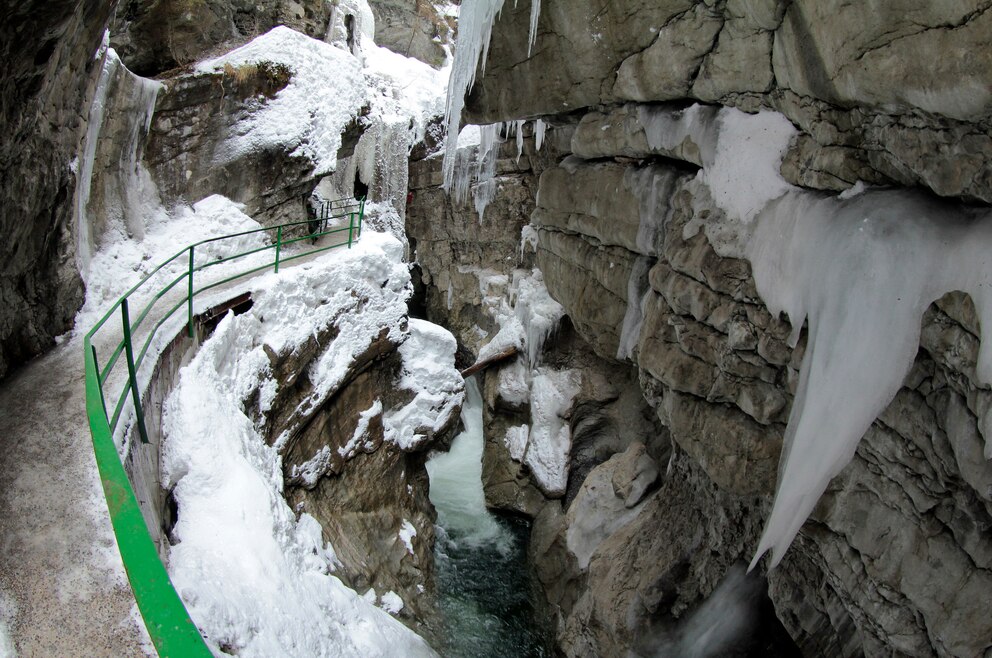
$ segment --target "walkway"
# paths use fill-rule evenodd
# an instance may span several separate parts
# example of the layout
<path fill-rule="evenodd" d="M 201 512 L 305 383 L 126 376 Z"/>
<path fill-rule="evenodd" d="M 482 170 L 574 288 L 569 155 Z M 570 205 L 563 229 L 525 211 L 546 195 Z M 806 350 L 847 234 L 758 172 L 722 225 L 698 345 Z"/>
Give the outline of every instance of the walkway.
<path fill-rule="evenodd" d="M 79 657 L 94 658 L 157 655 L 143 626 L 120 558 L 99 479 L 85 408 L 83 341 L 80 335 L 21 368 L 0 383 L 0 606 L 12 598 L 15 608 L 13 623 L 7 625 L 20 658 Z M 249 279 L 238 279 L 197 298 L 197 308 L 206 308 L 238 293 Z M 324 251 L 295 258 L 287 269 L 330 254 L 335 251 Z M 97 346 L 103 355 L 110 352 L 106 345 L 121 339 L 109 332 Z M 313 246 L 303 242 L 303 249 L 321 248 L 333 243 L 326 235 Z M 176 300 L 186 291 L 180 285 L 163 301 Z M 284 259 L 300 250 L 299 243 L 284 251 Z M 224 270 L 217 268 L 212 278 L 219 281 Z M 171 331 L 181 329 L 183 320 L 180 316 Z"/>
<path fill-rule="evenodd" d="M 9 630 L 20 658 L 85 656 L 116 657 L 143 656 L 146 637 L 120 560 L 96 468 L 85 411 L 81 338 L 72 340 L 28 364 L 0 384 L 0 596 L 13 599 L 17 611 Z M 156 655 L 149 645 L 148 655 Z"/>

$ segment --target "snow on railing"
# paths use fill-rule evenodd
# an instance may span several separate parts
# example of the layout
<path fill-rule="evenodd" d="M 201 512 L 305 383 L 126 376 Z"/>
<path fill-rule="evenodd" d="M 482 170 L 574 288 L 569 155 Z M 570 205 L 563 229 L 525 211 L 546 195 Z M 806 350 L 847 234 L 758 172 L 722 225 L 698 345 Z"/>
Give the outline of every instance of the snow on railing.
<path fill-rule="evenodd" d="M 133 427 L 142 443 L 148 442 L 141 402 L 141 389 L 138 376 L 160 328 L 185 306 L 187 333 L 194 336 L 194 296 L 270 268 L 278 272 L 280 264 L 339 247 L 350 246 L 361 236 L 365 199 L 325 201 L 310 219 L 195 242 L 162 263 L 120 298 L 84 337 L 86 408 L 97 463 L 117 543 L 138 607 L 159 656 L 191 657 L 212 656 L 174 588 L 158 554 L 117 447 L 117 437 L 125 454 L 127 429 Z M 274 259 L 251 259 L 246 270 L 216 279 L 202 275 L 200 288 L 195 287 L 197 273 L 239 259 L 262 253 L 274 249 Z M 121 318 L 122 337 L 111 350 L 111 355 L 101 369 L 95 343 L 109 332 L 100 333 L 115 314 Z M 186 292 L 152 325 L 150 318 L 156 304 L 185 281 Z M 114 371 L 123 353 L 127 369 L 126 382 L 116 398 L 112 398 L 113 414 L 108 414 L 106 384 L 122 381 L 124 373 Z M 308 240 L 314 245 L 285 256 L 283 248 Z M 132 322 L 130 301 L 149 299 Z M 155 276 L 164 276 L 169 280 L 156 292 L 148 282 Z M 317 240 L 326 236 L 342 236 L 331 244 L 317 245 Z M 225 254 L 223 243 L 233 244 L 234 254 Z M 143 344 L 135 335 L 143 329 Z M 330 220 L 349 220 L 340 226 Z M 133 419 L 131 423 L 121 423 L 123 418 Z M 142 345 L 136 355 L 135 346 Z"/>

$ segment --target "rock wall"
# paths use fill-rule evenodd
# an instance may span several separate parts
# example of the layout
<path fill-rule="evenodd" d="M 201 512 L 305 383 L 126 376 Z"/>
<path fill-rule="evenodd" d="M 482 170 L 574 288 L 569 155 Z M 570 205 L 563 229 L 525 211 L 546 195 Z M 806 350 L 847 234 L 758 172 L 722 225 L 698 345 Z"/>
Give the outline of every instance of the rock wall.
<path fill-rule="evenodd" d="M 762 105 L 782 112 L 804 132 L 792 146 L 782 172 L 794 183 L 821 189 L 841 190 L 858 181 L 927 186 L 939 194 L 992 202 L 992 176 L 988 124 L 992 100 L 988 86 L 992 65 L 983 47 L 992 28 L 988 2 L 852 5 L 842 2 L 747 0 L 694 1 L 596 0 L 579 6 L 559 0 L 543 2 L 534 55 L 525 58 L 530 6 L 505 7 L 497 22 L 486 69 L 467 100 L 467 117 L 473 124 L 555 114 L 606 104 L 695 100 L 734 106 L 750 111 Z"/>
<path fill-rule="evenodd" d="M 456 27 L 456 14 L 449 9 L 460 2 L 442 3 L 427 0 L 370 0 L 370 4 L 375 18 L 376 30 L 375 38 L 377 44 L 405 56 L 414 58 L 439 68 L 443 65 L 447 56 L 444 48 L 453 46 Z"/>
<path fill-rule="evenodd" d="M 156 104 L 145 154 L 145 160 L 165 204 L 171 207 L 180 203 L 191 204 L 211 194 L 220 194 L 245 205 L 245 212 L 265 224 L 296 221 L 306 216 L 304 202 L 320 179 L 313 176 L 313 162 L 278 145 L 265 146 L 237 157 L 221 157 L 238 122 L 259 109 L 259 104 L 271 99 L 289 80 L 289 73 L 275 63 L 250 69 L 247 73 L 232 72 L 184 74 L 166 79 Z M 352 126 L 354 133 L 361 134 L 357 123 Z"/>
<path fill-rule="evenodd" d="M 0 376 L 53 344 L 53 338 L 69 329 L 71 321 L 82 300 L 83 289 L 75 260 L 74 232 L 70 221 L 76 184 L 73 160 L 84 131 L 87 106 L 101 68 L 95 57 L 113 4 L 109 2 L 62 2 L 58 3 L 6 3 L 0 34 L 0 50 L 5 62 L 0 78 L 0 124 L 4 137 L 0 146 L 0 202 L 4 208 L 0 224 L 5 234 L 0 285 Z"/>
<path fill-rule="evenodd" d="M 747 557 L 747 545 L 755 543 L 762 519 L 751 512 L 757 500 L 723 493 L 672 439 L 642 394 L 637 368 L 614 359 L 618 334 L 609 349 L 599 350 L 595 341 L 606 340 L 582 326 L 591 316 L 611 314 L 604 307 L 612 294 L 586 273 L 586 266 L 602 273 L 618 269 L 617 294 L 625 295 L 630 271 L 619 262 L 600 264 L 588 253 L 582 253 L 579 267 L 555 279 L 558 299 L 567 305 L 570 298 L 560 294 L 562 282 L 568 280 L 591 313 L 566 317 L 550 340 L 540 347 L 536 368 L 524 353 L 483 370 L 485 444 L 482 477 L 488 507 L 533 520 L 528 561 L 547 599 L 543 614 L 558 630 L 557 641 L 567 655 L 621 655 L 634 648 L 652 654 L 656 633 L 671 633 L 665 625 L 648 624 L 657 611 L 683 613 L 714 588 L 728 567 Z M 552 272 L 543 244 L 547 230 L 540 228 L 540 244 L 521 239 L 529 215 L 537 216 L 537 186 L 549 177 L 557 176 L 555 162 L 567 153 L 575 127 L 565 123 L 550 128 L 543 151 L 536 151 L 532 136 L 524 139 L 522 159 L 518 160 L 512 138 L 501 145 L 494 180 L 498 190 L 482 221 L 471 203 L 460 203 L 440 190 L 441 168 L 439 158 L 420 158 L 411 163 L 412 196 L 407 211 L 407 228 L 424 280 L 427 317 L 451 328 L 458 337 L 465 366 L 474 361 L 487 344 L 498 340 L 504 310 L 516 303 L 512 274 L 529 271 L 536 258 L 545 272 Z M 576 392 L 558 412 L 568 437 L 567 480 L 562 490 L 549 490 L 510 437 L 535 425 L 547 400 L 533 380 L 560 372 L 576 378 Z M 756 624 L 761 630 L 738 643 L 788 657 L 791 644 L 763 594 L 757 595 L 766 604 Z M 702 530 L 693 525 L 710 511 L 719 506 L 721 514 Z M 611 185 L 571 179 L 591 191 Z M 637 210 L 629 237 L 636 242 Z M 613 314 L 622 325 L 624 309 Z M 684 487 L 686 478 L 698 486 Z M 698 551 L 704 543 L 714 550 Z"/>
<path fill-rule="evenodd" d="M 260 2 L 245 2 L 241 0 L 125 0 L 119 4 L 111 28 L 111 45 L 119 54 L 129 69 L 141 76 L 152 77 L 174 69 L 183 67 L 206 57 L 228 51 L 279 25 L 285 25 L 317 39 L 325 38 L 335 3 L 319 0 L 264 0 Z"/>
<path fill-rule="evenodd" d="M 658 477 L 633 448 L 592 470 L 573 501 L 540 510 L 531 549 L 557 621 L 561 645 L 569 655 L 610 655 L 628 649 L 648 651 L 659 643 L 658 626 L 676 632 L 735 562 L 751 558 L 776 485 L 779 455 L 805 349 L 805 337 L 790 349 L 788 319 L 769 313 L 757 293 L 748 261 L 721 256 L 708 235 L 724 214 L 696 173 L 707 164 L 707 122 L 722 104 L 752 112 L 767 107 L 785 114 L 800 131 L 787 148 L 781 172 L 789 183 L 814 190 L 840 191 L 857 183 L 922 186 L 957 203 L 990 202 L 988 134 L 990 62 L 978 45 L 989 40 L 988 3 L 865 6 L 836 2 L 571 2 L 544 0 L 533 55 L 525 58 L 530 6 L 506 6 L 497 21 L 486 69 L 467 99 L 466 119 L 477 124 L 540 117 L 554 124 L 576 123 L 568 157 L 541 173 L 532 220 L 538 236 L 537 261 L 549 291 L 564 307 L 579 336 L 604 360 L 635 363 L 643 394 L 672 438 L 671 458 Z M 782 563 L 766 575 L 775 613 L 805 656 L 982 656 L 992 651 L 990 622 L 981 612 L 989 601 L 992 506 L 992 466 L 983 458 L 980 420 L 988 410 L 990 390 L 974 376 L 979 327 L 968 297 L 952 292 L 925 313 L 919 354 L 899 393 L 873 424 L 847 467 L 832 483 Z M 697 135 L 659 146 L 644 112 L 677 121 L 688 102 L 703 101 Z M 579 539 L 585 531 L 576 504 L 630 513 L 618 527 L 605 524 L 591 548 Z M 616 472 L 637 473 L 665 493 L 633 498 L 617 485 Z"/>

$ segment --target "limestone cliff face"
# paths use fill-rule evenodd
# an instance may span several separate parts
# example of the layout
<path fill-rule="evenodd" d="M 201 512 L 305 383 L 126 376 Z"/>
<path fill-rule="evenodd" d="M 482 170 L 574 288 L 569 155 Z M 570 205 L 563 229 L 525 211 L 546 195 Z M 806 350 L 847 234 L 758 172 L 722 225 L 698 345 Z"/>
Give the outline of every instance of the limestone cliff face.
<path fill-rule="evenodd" d="M 530 6 L 506 7 L 497 22 L 487 67 L 466 102 L 468 118 L 476 123 L 555 114 L 605 104 L 694 100 L 752 109 L 763 105 L 781 111 L 804 132 L 789 151 L 782 173 L 799 185 L 840 191 L 857 181 L 927 186 L 940 195 L 992 201 L 992 175 L 988 124 L 992 101 L 988 86 L 992 65 L 986 47 L 992 23 L 987 1 L 867 5 L 840 2 L 753 0 L 694 1 L 598 0 L 580 5 L 551 0 L 543 5 L 534 54 L 525 58 Z"/>
<path fill-rule="evenodd" d="M 291 153 L 282 145 L 270 145 L 232 156 L 220 157 L 229 147 L 229 141 L 239 122 L 257 112 L 290 81 L 291 72 L 275 64 L 267 64 L 244 72 L 192 73 L 166 78 L 156 103 L 144 159 L 164 203 L 170 207 L 182 203 L 191 204 L 211 194 L 220 194 L 245 205 L 245 211 L 264 224 L 297 221 L 306 214 L 304 202 L 321 178 L 314 175 L 314 163 L 309 158 Z M 363 128 L 356 121 L 350 125 L 344 141 L 353 145 Z"/>
<path fill-rule="evenodd" d="M 82 299 L 82 284 L 77 270 L 73 229 L 70 222 L 75 184 L 72 162 L 85 128 L 87 105 L 100 70 L 100 62 L 94 59 L 113 4 L 109 2 L 4 3 L 0 47 L 4 63 L 0 78 L 0 126 L 4 136 L 0 143 L 0 202 L 3 206 L 1 225 L 5 233 L 0 284 L 0 375 L 50 346 L 54 337 L 66 331 Z"/>
<path fill-rule="evenodd" d="M 457 18 L 447 8 L 460 3 L 456 2 L 443 4 L 426 0 L 371 0 L 370 4 L 375 18 L 376 28 L 376 43 L 400 54 L 417 59 L 438 68 L 444 64 L 446 56 L 445 46 L 453 46 Z"/>
<path fill-rule="evenodd" d="M 323 39 L 327 31 L 334 4 L 321 0 L 264 0 L 260 2 L 245 2 L 238 0 L 124 0 L 119 5 L 113 21 L 111 43 L 130 70 L 140 75 L 148 77 L 188 65 L 209 55 L 224 52 L 244 43 L 278 25 L 285 25 L 317 39 Z"/>
<path fill-rule="evenodd" d="M 782 439 L 806 345 L 788 346 L 789 320 L 769 314 L 757 292 L 748 261 L 720 256 L 707 234 L 723 213 L 696 175 L 708 145 L 698 135 L 658 147 L 643 116 L 659 112 L 674 121 L 687 102 L 702 101 L 701 120 L 721 106 L 778 109 L 800 130 L 787 149 L 781 173 L 792 184 L 816 190 L 844 190 L 856 182 L 925 187 L 956 202 L 991 201 L 988 87 L 992 69 L 983 44 L 991 37 L 987 3 L 873 7 L 811 2 L 571 2 L 544 0 L 533 56 L 525 58 L 530 6 L 506 6 L 495 27 L 487 68 L 467 100 L 468 120 L 483 123 L 533 117 L 575 126 L 568 158 L 542 172 L 531 219 L 538 236 L 537 260 L 551 295 L 562 304 L 578 334 L 601 358 L 636 364 L 642 391 L 673 441 L 671 465 L 657 479 L 668 500 L 687 500 L 654 511 L 651 494 L 627 507 L 621 488 L 600 486 L 621 464 L 590 473 L 575 499 L 539 512 L 532 550 L 558 621 L 559 639 L 569 655 L 606 655 L 639 646 L 645 627 L 674 622 L 712 591 L 731 563 L 751 557 L 775 488 Z M 991 650 L 992 627 L 984 610 L 992 577 L 992 466 L 982 457 L 981 419 L 990 407 L 990 391 L 974 376 L 979 327 L 969 298 L 954 292 L 933 304 L 924 316 L 919 354 L 899 393 L 867 432 L 850 464 L 832 483 L 782 563 L 767 575 L 776 614 L 804 655 L 984 656 Z M 591 549 L 581 541 L 574 506 L 589 497 L 599 508 L 637 510 L 618 527 L 607 526 Z M 623 578 L 627 588 L 613 596 L 596 592 Z M 923 51 L 942 53 L 940 58 L 919 58 Z"/>

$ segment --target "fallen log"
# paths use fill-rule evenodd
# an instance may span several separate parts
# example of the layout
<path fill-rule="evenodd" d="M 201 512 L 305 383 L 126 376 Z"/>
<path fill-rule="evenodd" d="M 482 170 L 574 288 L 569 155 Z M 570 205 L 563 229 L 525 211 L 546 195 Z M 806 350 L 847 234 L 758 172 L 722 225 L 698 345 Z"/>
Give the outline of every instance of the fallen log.
<path fill-rule="evenodd" d="M 515 345 L 508 348 L 490 357 L 479 361 L 460 372 L 463 378 L 467 378 L 494 364 L 516 356 L 518 349 Z"/>

